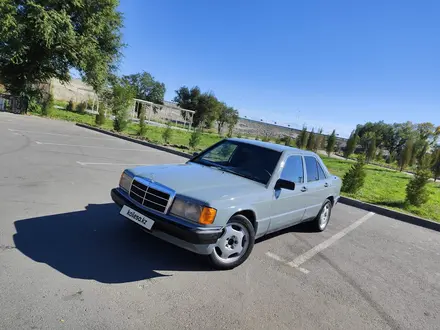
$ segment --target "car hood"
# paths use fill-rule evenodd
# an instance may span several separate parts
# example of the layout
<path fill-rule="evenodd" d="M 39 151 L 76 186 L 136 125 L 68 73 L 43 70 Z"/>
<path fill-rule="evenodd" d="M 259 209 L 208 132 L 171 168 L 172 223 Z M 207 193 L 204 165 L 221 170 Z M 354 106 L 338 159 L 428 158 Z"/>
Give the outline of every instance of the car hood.
<path fill-rule="evenodd" d="M 264 185 L 254 181 L 229 173 L 217 169 L 194 163 L 187 163 L 183 164 L 178 164 L 138 167 L 128 170 L 136 176 L 149 179 L 168 187 L 176 191 L 176 193 L 197 199 L 209 203 L 215 200 L 219 200 L 230 199 L 255 192 L 260 189 L 266 189 Z"/>

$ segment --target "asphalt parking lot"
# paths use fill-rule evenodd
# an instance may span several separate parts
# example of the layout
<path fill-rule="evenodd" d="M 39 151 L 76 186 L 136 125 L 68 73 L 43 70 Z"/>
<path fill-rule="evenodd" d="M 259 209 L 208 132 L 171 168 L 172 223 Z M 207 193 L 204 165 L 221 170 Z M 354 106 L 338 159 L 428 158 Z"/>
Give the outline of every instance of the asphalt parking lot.
<path fill-rule="evenodd" d="M 440 329 L 440 233 L 339 204 L 334 209 L 329 227 L 322 233 L 312 233 L 301 225 L 258 242 L 248 261 L 232 271 L 219 272 L 210 270 L 199 257 L 147 235 L 123 221 L 109 195 L 110 189 L 117 185 L 121 171 L 127 167 L 144 164 L 181 163 L 183 158 L 90 131 L 64 122 L 0 113 L 0 329 L 424 329 Z"/>

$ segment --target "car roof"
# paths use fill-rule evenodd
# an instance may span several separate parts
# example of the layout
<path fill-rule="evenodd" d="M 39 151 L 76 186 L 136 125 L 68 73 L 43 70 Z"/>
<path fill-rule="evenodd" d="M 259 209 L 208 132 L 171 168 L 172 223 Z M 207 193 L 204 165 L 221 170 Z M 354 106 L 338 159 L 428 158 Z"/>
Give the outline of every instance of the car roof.
<path fill-rule="evenodd" d="M 293 152 L 298 154 L 307 155 L 316 155 L 313 152 L 300 149 L 288 146 L 278 144 L 269 142 L 265 142 L 257 140 L 238 138 L 229 138 L 226 140 L 239 142 L 253 145 L 263 147 L 269 149 L 275 150 L 281 152 Z"/>

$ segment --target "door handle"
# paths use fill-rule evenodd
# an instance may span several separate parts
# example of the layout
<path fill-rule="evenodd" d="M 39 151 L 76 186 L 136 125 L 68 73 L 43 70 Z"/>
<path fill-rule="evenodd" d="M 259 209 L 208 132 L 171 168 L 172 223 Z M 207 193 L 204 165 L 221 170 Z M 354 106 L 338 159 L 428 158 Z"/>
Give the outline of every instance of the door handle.
<path fill-rule="evenodd" d="M 324 187 L 328 187 L 330 185 L 326 182 L 324 185 Z"/>
<path fill-rule="evenodd" d="M 302 187 L 301 190 L 301 192 L 306 192 L 307 190 L 307 188 L 306 187 Z"/>

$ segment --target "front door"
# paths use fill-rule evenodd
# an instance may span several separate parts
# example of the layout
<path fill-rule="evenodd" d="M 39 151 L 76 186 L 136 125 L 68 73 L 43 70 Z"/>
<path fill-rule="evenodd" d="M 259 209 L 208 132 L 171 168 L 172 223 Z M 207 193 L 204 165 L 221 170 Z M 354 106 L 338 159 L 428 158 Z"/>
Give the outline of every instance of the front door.
<path fill-rule="evenodd" d="M 300 222 L 303 218 L 307 205 L 307 201 L 304 192 L 302 192 L 300 188 L 304 183 L 304 167 L 302 155 L 291 155 L 286 159 L 280 178 L 294 182 L 295 182 L 296 186 L 295 190 L 290 190 L 282 189 L 274 190 L 273 200 L 271 210 L 272 215 L 269 230 L 270 233 L 290 226 Z"/>

